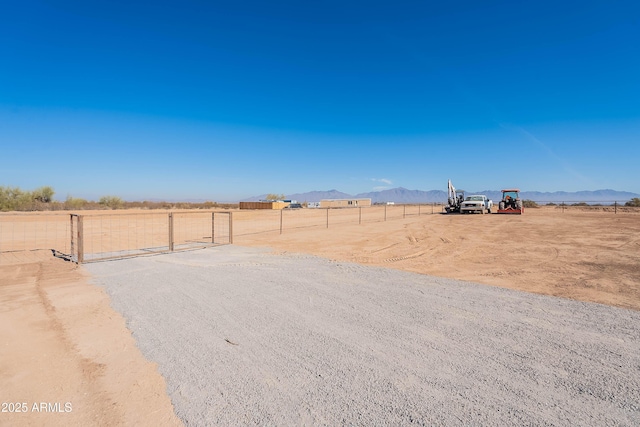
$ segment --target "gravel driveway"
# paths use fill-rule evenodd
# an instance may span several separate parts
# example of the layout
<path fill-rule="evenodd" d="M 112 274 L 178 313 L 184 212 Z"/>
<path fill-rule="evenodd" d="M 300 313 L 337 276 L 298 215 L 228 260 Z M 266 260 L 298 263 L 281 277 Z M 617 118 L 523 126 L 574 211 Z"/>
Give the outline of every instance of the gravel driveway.
<path fill-rule="evenodd" d="M 111 297 L 113 308 L 123 314 L 144 356 L 158 364 L 177 414 L 188 425 L 543 425 L 640 425 L 640 312 L 393 270 L 332 261 L 300 254 L 272 254 L 269 250 L 234 246 L 224 246 L 200 250 L 90 264 L 83 266 Z"/>

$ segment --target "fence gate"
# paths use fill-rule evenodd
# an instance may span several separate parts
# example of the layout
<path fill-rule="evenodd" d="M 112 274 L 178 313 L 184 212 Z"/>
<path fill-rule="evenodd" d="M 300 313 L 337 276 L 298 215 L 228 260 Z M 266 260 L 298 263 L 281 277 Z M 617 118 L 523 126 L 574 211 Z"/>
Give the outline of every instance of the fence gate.
<path fill-rule="evenodd" d="M 89 262 L 205 247 L 232 243 L 232 212 L 201 212 L 141 213 L 117 213 L 90 215 L 70 214 L 71 259 L 77 263 Z"/>

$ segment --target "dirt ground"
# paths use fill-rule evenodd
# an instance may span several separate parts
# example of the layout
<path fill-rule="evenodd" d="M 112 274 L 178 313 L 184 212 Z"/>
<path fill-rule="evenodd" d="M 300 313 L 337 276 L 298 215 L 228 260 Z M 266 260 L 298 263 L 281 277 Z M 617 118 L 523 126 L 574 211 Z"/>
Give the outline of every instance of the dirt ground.
<path fill-rule="evenodd" d="M 234 239 L 234 243 L 257 246 L 268 246 L 280 251 L 309 253 L 341 261 L 347 261 L 469 281 L 484 284 L 640 310 L 640 215 L 628 212 L 615 214 L 601 211 L 563 210 L 545 207 L 526 210 L 525 215 L 472 214 L 427 215 L 398 220 L 324 229 L 320 228 L 277 234 L 256 234 Z"/>
<path fill-rule="evenodd" d="M 271 247 L 274 251 L 308 253 L 333 259 L 471 281 L 478 283 L 640 310 L 640 215 L 633 213 L 614 213 L 542 208 L 527 210 L 524 216 L 502 215 L 424 215 L 378 222 L 297 229 L 244 235 L 235 238 L 234 244 Z M 0 425 L 180 425 L 166 392 L 165 383 L 154 365 L 145 360 L 137 348 L 121 316 L 110 308 L 108 299 L 102 289 L 90 284 L 90 278 L 75 264 L 54 258 L 46 251 L 33 252 L 23 262 L 0 265 L 0 399 L 2 403 Z"/>

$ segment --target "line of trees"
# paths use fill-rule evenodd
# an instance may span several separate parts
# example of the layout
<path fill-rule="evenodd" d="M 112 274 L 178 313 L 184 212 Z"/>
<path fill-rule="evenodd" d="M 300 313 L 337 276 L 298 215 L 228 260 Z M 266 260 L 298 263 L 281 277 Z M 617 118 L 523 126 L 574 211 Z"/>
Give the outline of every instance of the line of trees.
<path fill-rule="evenodd" d="M 198 209 L 231 208 L 238 206 L 231 204 L 220 204 L 209 201 L 201 203 L 194 203 L 182 202 L 178 203 L 142 201 L 131 202 L 125 201 L 116 196 L 103 196 L 97 201 L 91 201 L 81 198 L 76 198 L 69 196 L 62 202 L 53 200 L 56 191 L 50 186 L 41 187 L 31 191 L 25 191 L 17 187 L 6 187 L 0 186 L 0 211 L 41 211 L 64 210 L 90 210 L 113 209 L 129 209 L 133 208 L 148 209 Z"/>
<path fill-rule="evenodd" d="M 17 187 L 4 187 L 0 186 L 0 210 L 5 211 L 45 210 L 47 205 L 53 202 L 54 189 L 48 186 L 42 187 L 32 191 L 24 191 Z"/>

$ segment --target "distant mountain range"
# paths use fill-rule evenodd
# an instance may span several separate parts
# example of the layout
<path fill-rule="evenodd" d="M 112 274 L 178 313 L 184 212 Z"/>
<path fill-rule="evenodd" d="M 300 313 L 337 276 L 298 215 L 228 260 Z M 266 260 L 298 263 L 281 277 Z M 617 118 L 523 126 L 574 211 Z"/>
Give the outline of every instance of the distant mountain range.
<path fill-rule="evenodd" d="M 337 190 L 315 191 L 286 195 L 286 198 L 300 202 L 318 202 L 323 199 L 370 198 L 373 203 L 379 203 L 392 202 L 400 204 L 447 202 L 447 191 L 433 190 L 427 191 L 413 190 L 400 187 L 386 190 L 351 195 Z M 634 198 L 640 198 L 640 194 L 606 189 L 604 190 L 569 192 L 560 191 L 554 192 L 522 191 L 520 194 L 522 199 L 534 201 L 540 203 L 582 202 L 591 203 L 611 203 L 616 202 L 623 203 Z M 485 190 L 483 191 L 466 192 L 467 195 L 474 194 L 483 194 L 495 201 L 500 200 L 502 196 L 500 190 Z M 266 194 L 249 198 L 241 201 L 257 201 L 266 199 Z"/>

